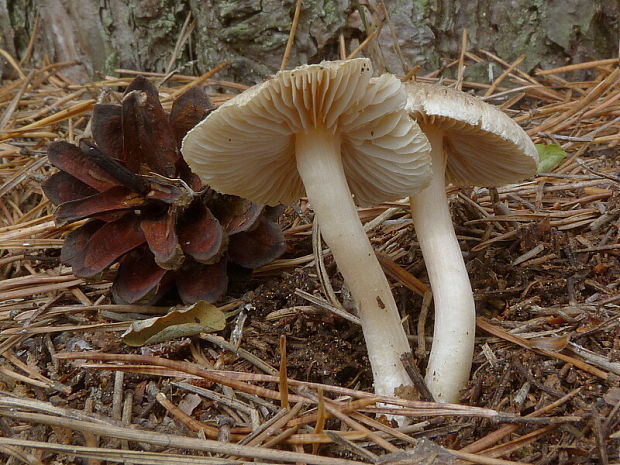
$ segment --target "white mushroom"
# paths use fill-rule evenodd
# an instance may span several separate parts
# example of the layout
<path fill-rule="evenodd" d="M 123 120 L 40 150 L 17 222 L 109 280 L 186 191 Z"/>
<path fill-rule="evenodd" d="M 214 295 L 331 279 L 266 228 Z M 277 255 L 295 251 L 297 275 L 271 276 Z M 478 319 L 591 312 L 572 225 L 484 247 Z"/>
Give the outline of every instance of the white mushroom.
<path fill-rule="evenodd" d="M 307 194 L 320 224 L 322 234 L 332 253 L 358 307 L 375 383 L 375 392 L 393 396 L 395 387 L 412 384 L 400 361 L 400 356 L 410 350 L 390 288 L 361 224 L 351 194 L 362 204 L 401 198 L 425 186 L 430 178 L 429 147 L 427 139 L 404 110 L 406 94 L 399 80 L 387 74 L 373 79 L 370 63 L 366 58 L 302 66 L 293 70 L 280 72 L 273 78 L 231 99 L 188 133 L 183 143 L 182 153 L 191 168 L 206 184 L 223 193 L 238 195 L 257 202 L 269 204 L 289 203 Z"/>
<path fill-rule="evenodd" d="M 424 259 L 432 289 L 435 309 L 435 320 L 433 341 L 425 378 L 427 386 L 437 401 L 457 402 L 460 390 L 466 386 L 472 364 L 475 329 L 475 309 L 473 295 L 460 248 L 452 224 L 445 187 L 446 182 L 459 186 L 499 186 L 535 175 L 538 158 L 535 146 L 520 126 L 498 109 L 469 94 L 443 86 L 419 83 L 406 84 L 408 96 L 407 110 L 418 122 L 430 141 L 432 149 L 433 180 L 426 189 L 410 197 L 413 221 Z"/>

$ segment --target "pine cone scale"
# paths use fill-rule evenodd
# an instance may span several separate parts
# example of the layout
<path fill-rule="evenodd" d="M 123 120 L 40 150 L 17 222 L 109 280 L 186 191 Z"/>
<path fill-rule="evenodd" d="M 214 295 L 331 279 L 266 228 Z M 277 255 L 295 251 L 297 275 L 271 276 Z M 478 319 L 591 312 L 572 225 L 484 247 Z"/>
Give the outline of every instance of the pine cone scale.
<path fill-rule="evenodd" d="M 178 148 L 180 147 L 184 136 L 199 122 L 207 116 L 214 108 L 210 100 L 199 87 L 193 87 L 176 99 L 171 109 L 169 120 L 174 132 Z"/>
<path fill-rule="evenodd" d="M 248 201 L 247 199 L 235 198 L 227 199 L 225 207 L 218 210 L 220 216 L 220 220 L 225 231 L 230 235 L 234 235 L 251 229 L 256 223 L 263 212 L 265 206 Z"/>
<path fill-rule="evenodd" d="M 69 174 L 63 171 L 59 171 L 51 176 L 43 182 L 42 187 L 43 191 L 53 204 L 56 205 L 94 195 L 98 191 Z"/>
<path fill-rule="evenodd" d="M 123 146 L 126 158 L 139 160 L 157 173 L 170 178 L 176 177 L 177 171 L 176 167 L 179 160 L 180 154 L 177 149 L 173 131 L 168 122 L 168 118 L 159 102 L 158 91 L 152 83 L 144 78 L 138 77 L 129 86 L 122 101 L 122 112 Z"/>
<path fill-rule="evenodd" d="M 218 220 L 208 208 L 201 202 L 196 202 L 186 213 L 183 220 L 178 225 L 179 242 L 184 253 L 201 263 L 206 264 L 210 264 L 219 259 L 219 256 L 227 244 L 227 238 Z"/>
<path fill-rule="evenodd" d="M 86 154 L 76 146 L 64 141 L 52 143 L 48 149 L 48 159 L 53 165 L 76 178 L 87 185 L 101 192 L 122 184 L 113 177 L 99 166 Z"/>
<path fill-rule="evenodd" d="M 93 277 L 104 270 L 126 253 L 145 242 L 145 237 L 139 226 L 138 219 L 132 215 L 126 215 L 116 221 L 104 224 L 94 232 L 87 230 L 85 234 L 90 235 L 86 241 L 82 240 L 76 247 L 72 260 L 64 263 L 72 266 L 74 274 L 79 277 Z"/>
<path fill-rule="evenodd" d="M 127 164 L 128 160 L 125 158 L 123 148 L 123 138 L 117 135 L 122 133 L 121 109 L 119 105 L 109 104 L 96 104 L 93 109 L 93 114 L 91 122 L 91 131 L 96 145 L 105 153 L 110 157 L 120 161 L 132 171 L 137 172 L 132 167 Z"/>
<path fill-rule="evenodd" d="M 202 300 L 209 302 L 214 302 L 221 298 L 224 294 L 228 285 L 227 262 L 226 257 L 222 257 L 218 262 L 210 265 L 205 265 L 195 262 L 188 262 L 176 275 L 176 284 L 179 295 L 184 303 L 190 303 Z"/>
<path fill-rule="evenodd" d="M 154 256 L 155 263 L 160 267 L 167 270 L 176 270 L 181 266 L 184 260 L 184 255 L 179 242 L 176 230 L 176 224 L 178 216 L 178 210 L 171 207 L 163 214 L 157 217 L 144 219 L 140 222 L 140 226 L 145 236 L 148 246 Z"/>
<path fill-rule="evenodd" d="M 148 304 L 153 303 L 159 295 L 165 292 L 172 286 L 173 282 L 172 273 L 160 267 L 144 247 L 139 247 L 124 256 L 120 263 L 117 277 L 112 287 L 112 294 L 115 301 L 122 304 L 134 304 L 138 302 Z"/>
<path fill-rule="evenodd" d="M 98 193 L 84 198 L 63 203 L 56 210 L 54 216 L 56 223 L 60 225 L 79 220 L 102 213 L 118 212 L 142 206 L 146 203 L 146 200 L 138 194 L 123 186 L 116 186 L 106 191 Z"/>
<path fill-rule="evenodd" d="M 286 249 L 285 240 L 281 230 L 276 224 L 260 217 L 255 228 L 249 231 L 239 233 L 230 237 L 228 252 L 230 261 L 243 267 L 253 269 L 264 265 L 274 260 L 283 254 Z"/>

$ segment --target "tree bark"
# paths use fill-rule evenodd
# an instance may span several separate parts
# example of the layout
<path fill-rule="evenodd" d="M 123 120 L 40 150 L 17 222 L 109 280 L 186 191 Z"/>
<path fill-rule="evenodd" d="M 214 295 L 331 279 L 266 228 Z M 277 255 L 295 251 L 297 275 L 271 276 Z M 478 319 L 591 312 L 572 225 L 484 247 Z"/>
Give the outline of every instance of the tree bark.
<path fill-rule="evenodd" d="M 183 73 L 201 73 L 224 61 L 232 64 L 218 76 L 243 82 L 258 82 L 278 69 L 288 37 L 294 9 L 294 0 L 0 0 L 0 47 L 19 57 L 26 51 L 36 16 L 40 16 L 40 27 L 36 37 L 33 61 L 47 56 L 52 62 L 78 60 L 82 63 L 67 72 L 74 78 L 85 78 L 112 72 L 117 67 L 160 72 L 166 70 L 186 18 L 190 15 L 192 30 L 172 65 Z M 377 43 L 366 50 L 379 69 L 401 73 L 418 64 L 428 71 L 442 67 L 444 58 L 459 56 L 463 27 L 468 28 L 469 50 L 487 50 L 510 62 L 523 53 L 526 57 L 519 67 L 527 72 L 536 66 L 549 67 L 590 59 L 617 57 L 619 4 L 607 0 L 359 0 L 304 0 L 301 17 L 289 66 L 338 58 L 338 34 L 343 34 L 351 50 L 378 24 L 384 24 Z M 489 79 L 489 64 L 480 63 L 468 67 L 466 79 L 485 81 Z M 0 74 L 11 70 L 0 58 Z"/>
<path fill-rule="evenodd" d="M 408 65 L 418 64 L 427 69 L 438 69 L 444 64 L 441 59 L 458 57 L 461 47 L 463 28 L 467 28 L 469 49 L 474 51 L 483 49 L 491 52 L 508 62 L 512 62 L 524 53 L 525 58 L 518 67 L 527 72 L 536 67 L 548 68 L 595 59 L 618 57 L 618 20 L 620 9 L 620 1 L 603 0 L 392 0 L 388 9 L 391 22 L 396 30 L 400 47 Z M 399 64 L 388 29 L 384 27 L 380 40 L 393 68 L 400 72 Z M 467 68 L 465 78 L 480 82 L 488 80 L 488 63 L 480 63 Z"/>

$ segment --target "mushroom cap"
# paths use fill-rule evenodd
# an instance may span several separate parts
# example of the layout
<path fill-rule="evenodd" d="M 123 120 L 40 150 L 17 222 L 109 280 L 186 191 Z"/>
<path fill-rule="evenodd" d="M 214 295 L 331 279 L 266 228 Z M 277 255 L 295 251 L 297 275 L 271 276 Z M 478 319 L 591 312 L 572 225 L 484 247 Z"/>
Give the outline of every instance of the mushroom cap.
<path fill-rule="evenodd" d="M 444 149 L 447 153 L 446 182 L 459 186 L 499 186 L 520 181 L 536 174 L 538 154 L 533 142 L 519 125 L 499 109 L 474 96 L 458 90 L 440 85 L 420 83 L 405 83 L 408 96 L 406 108 L 410 115 L 422 125 L 431 125 L 444 131 Z"/>
<path fill-rule="evenodd" d="M 417 124 L 405 111 L 406 94 L 401 82 L 391 74 L 373 78 L 369 59 L 354 59 L 301 66 L 292 70 L 281 71 L 269 80 L 251 88 L 228 101 L 190 131 L 183 141 L 182 153 L 189 166 L 204 182 L 222 193 L 238 195 L 254 201 L 271 205 L 291 202 L 305 195 L 305 190 L 297 169 L 295 154 L 295 134 L 321 128 L 340 137 L 342 162 L 350 189 L 359 203 L 366 204 L 402 198 L 425 187 L 431 176 L 429 143 Z"/>

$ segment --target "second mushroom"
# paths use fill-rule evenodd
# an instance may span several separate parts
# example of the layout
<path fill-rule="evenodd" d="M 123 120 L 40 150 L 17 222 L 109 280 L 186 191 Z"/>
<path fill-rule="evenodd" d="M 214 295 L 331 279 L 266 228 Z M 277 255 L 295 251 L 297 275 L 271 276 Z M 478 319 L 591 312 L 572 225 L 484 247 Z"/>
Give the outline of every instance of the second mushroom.
<path fill-rule="evenodd" d="M 391 290 L 363 228 L 351 195 L 361 204 L 398 199 L 426 186 L 431 174 L 428 141 L 404 109 L 406 94 L 400 81 L 391 74 L 373 78 L 369 59 L 355 59 L 304 66 L 293 70 L 280 72 L 273 78 L 235 97 L 215 111 L 187 135 L 181 152 L 192 169 L 203 181 L 222 193 L 233 194 L 267 204 L 289 203 L 307 195 L 318 219 L 323 236 L 358 307 L 375 383 L 377 394 L 392 395 L 398 386 L 412 384 L 400 361 L 400 356 L 410 349 Z"/>
<path fill-rule="evenodd" d="M 467 93 L 439 85 L 412 83 L 406 85 L 408 94 L 407 109 L 428 137 L 432 148 L 433 177 L 429 186 L 420 192 L 412 194 L 410 198 L 413 221 L 424 259 L 432 289 L 435 311 L 434 335 L 425 380 L 436 401 L 458 402 L 460 390 L 467 384 L 473 357 L 475 328 L 475 310 L 473 294 L 459 244 L 452 224 L 445 186 L 447 182 L 459 186 L 498 186 L 522 180 L 535 174 L 538 158 L 535 146 L 520 126 L 498 109 Z"/>

